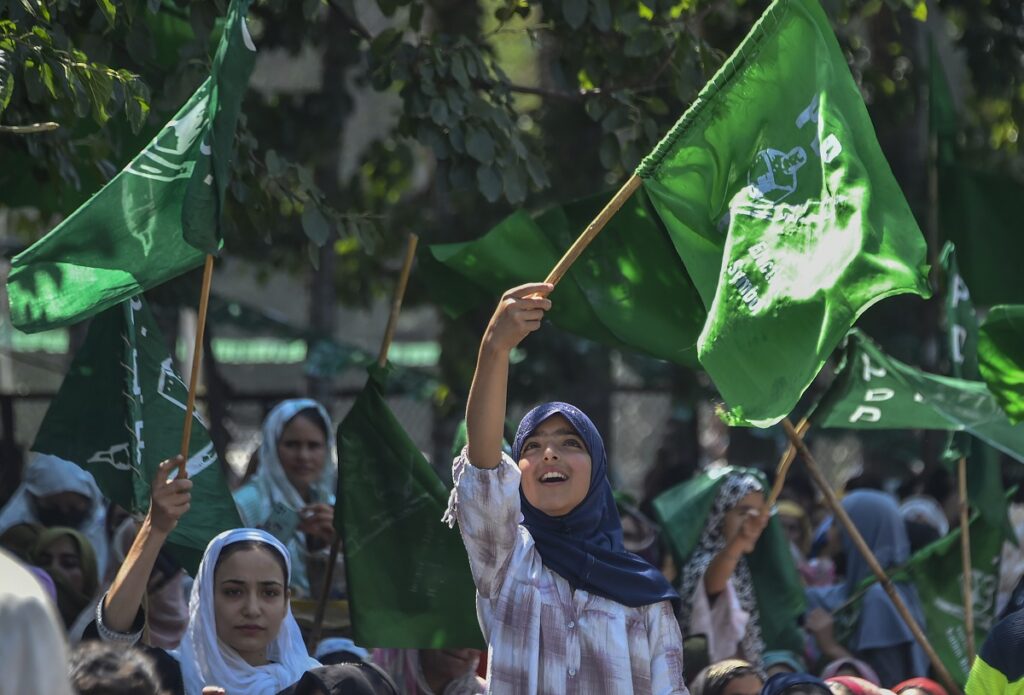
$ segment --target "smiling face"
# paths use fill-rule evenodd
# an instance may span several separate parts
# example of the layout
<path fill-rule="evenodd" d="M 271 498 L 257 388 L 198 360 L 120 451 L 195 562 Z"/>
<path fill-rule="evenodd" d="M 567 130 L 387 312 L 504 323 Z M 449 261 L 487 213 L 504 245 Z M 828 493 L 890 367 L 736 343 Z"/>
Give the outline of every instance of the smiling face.
<path fill-rule="evenodd" d="M 279 460 L 289 482 L 304 496 L 321 477 L 326 461 L 326 437 L 323 426 L 304 413 L 300 413 L 291 419 L 283 429 L 277 445 Z"/>
<path fill-rule="evenodd" d="M 274 550 L 268 547 L 241 549 L 221 558 L 214 573 L 214 611 L 218 638 L 232 648 L 252 666 L 267 664 L 267 647 L 276 637 L 287 612 L 288 596 L 285 573 Z"/>
<path fill-rule="evenodd" d="M 524 442 L 520 456 L 521 486 L 527 501 L 541 512 L 554 517 L 566 515 L 582 502 L 589 491 L 592 465 L 591 458 L 582 439 L 566 418 L 560 414 L 555 414 L 542 422 Z"/>

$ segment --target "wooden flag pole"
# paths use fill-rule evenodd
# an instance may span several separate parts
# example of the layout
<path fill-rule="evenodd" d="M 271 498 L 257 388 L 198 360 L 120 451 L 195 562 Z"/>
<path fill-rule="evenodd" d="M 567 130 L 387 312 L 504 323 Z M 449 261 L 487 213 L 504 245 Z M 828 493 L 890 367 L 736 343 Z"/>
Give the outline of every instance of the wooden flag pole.
<path fill-rule="evenodd" d="M 186 467 L 189 456 L 189 449 L 199 372 L 202 356 L 204 336 L 212 277 L 214 258 L 212 254 L 207 254 L 205 260 L 198 313 L 189 387 L 186 405 L 185 418 L 180 451 L 183 460 L 179 466 L 178 477 L 182 479 L 187 477 Z"/>
<path fill-rule="evenodd" d="M 823 494 L 836 519 L 840 522 L 863 557 L 918 642 L 926 653 L 934 669 L 950 693 L 961 693 L 960 689 L 937 654 L 878 561 L 835 495 L 813 457 L 790 420 L 786 418 L 781 422 L 791 442 L 804 459 L 808 471 Z"/>
<path fill-rule="evenodd" d="M 606 205 L 592 222 L 585 229 L 550 272 L 544 282 L 556 285 L 562 278 L 571 266 L 580 256 L 589 244 L 606 225 L 633 193 L 638 189 L 642 182 L 639 176 L 633 174 Z"/>
<path fill-rule="evenodd" d="M 790 442 L 777 467 L 775 479 L 771 492 L 767 501 L 767 508 L 770 510 L 776 503 L 783 489 L 788 472 L 796 457 L 797 450 L 794 444 Z M 806 417 L 799 422 L 796 428 L 798 436 L 802 439 L 811 425 Z"/>
<path fill-rule="evenodd" d="M 394 292 L 392 304 L 377 360 L 378 366 L 383 368 L 386 364 L 389 351 L 397 327 L 397 323 L 412 267 L 418 242 L 418 236 L 411 232 L 408 237 L 405 257 L 398 281 Z M 329 592 L 333 579 L 333 574 L 340 548 L 341 540 L 340 534 L 336 534 L 331 546 L 321 594 L 319 598 L 307 647 L 308 651 L 312 654 L 321 637 Z"/>
<path fill-rule="evenodd" d="M 963 601 L 965 614 L 966 642 L 969 667 L 973 664 L 976 654 L 974 635 L 973 593 L 969 507 L 967 486 L 966 457 L 961 457 L 958 462 L 960 526 L 961 532 L 962 578 Z"/>

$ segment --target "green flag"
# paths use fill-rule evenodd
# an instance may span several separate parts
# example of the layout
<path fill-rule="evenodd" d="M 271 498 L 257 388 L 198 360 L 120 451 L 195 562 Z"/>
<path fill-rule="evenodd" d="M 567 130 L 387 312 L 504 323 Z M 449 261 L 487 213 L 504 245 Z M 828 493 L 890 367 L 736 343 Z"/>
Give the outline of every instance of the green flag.
<path fill-rule="evenodd" d="M 151 483 L 160 462 L 179 453 L 188 388 L 176 372 L 156 322 L 141 296 L 104 311 L 93 319 L 89 331 L 41 425 L 31 450 L 54 455 L 75 463 L 92 473 L 104 495 L 132 513 L 143 513 L 148 509 Z M 220 532 L 241 525 L 218 458 L 205 427 L 197 413 L 193 425 L 187 471 L 194 483 L 190 511 L 183 517 L 168 539 L 169 549 L 190 573 L 195 572 L 208 541 Z"/>
<path fill-rule="evenodd" d="M 387 406 L 383 394 L 386 371 L 371 367 L 369 380 L 337 431 L 339 470 L 335 523 L 343 542 L 353 639 L 365 647 L 420 648 L 479 648 L 483 645 L 475 610 L 475 590 L 466 553 L 459 533 L 441 522 L 448 500 L 448 491 Z"/>
<path fill-rule="evenodd" d="M 213 63 L 212 73 L 173 118 L 119 174 L 51 232 L 13 259 L 8 285 L 12 321 L 21 331 L 34 332 L 74 323 L 125 300 L 201 264 L 206 253 L 215 253 L 220 243 L 220 217 L 238 113 L 256 55 L 244 19 L 250 0 L 232 0 L 225 27 Z"/>
<path fill-rule="evenodd" d="M 803 652 L 803 641 L 797 622 L 806 609 L 805 597 L 784 530 L 774 515 L 747 560 L 752 575 L 762 634 L 767 649 L 781 649 Z M 653 502 L 654 511 L 678 566 L 683 567 L 697 546 L 721 484 L 733 473 L 753 474 L 760 480 L 765 491 L 770 489 L 763 473 L 757 470 L 726 466 L 707 471 L 660 494 Z"/>
<path fill-rule="evenodd" d="M 966 645 L 965 614 L 962 594 L 963 574 L 960 540 L 961 529 L 957 528 L 949 534 L 915 553 L 903 567 L 891 572 L 892 581 L 907 581 L 916 587 L 925 616 L 924 630 L 936 652 L 955 680 L 963 687 L 970 669 Z M 995 605 L 999 584 L 999 571 L 1003 537 L 999 526 L 990 525 L 981 515 L 976 514 L 970 524 L 971 546 L 972 601 L 974 613 L 974 631 L 976 644 L 981 644 L 995 620 Z M 859 620 L 864 590 L 876 581 L 873 577 L 866 581 L 854 598 L 835 613 L 836 633 L 841 642 L 846 641 Z"/>
<path fill-rule="evenodd" d="M 553 306 L 548 318 L 566 331 L 618 348 L 634 350 L 687 366 L 696 366 L 695 344 L 705 313 L 683 266 L 650 209 L 641 191 L 629 200 L 589 246 L 551 295 Z M 453 317 L 477 305 L 494 302 L 508 287 L 544 279 L 564 252 L 607 202 L 606 194 L 555 207 L 533 216 L 521 210 L 511 215 L 478 240 L 464 243 L 433 245 L 421 258 L 420 271 L 436 301 Z"/>
<path fill-rule="evenodd" d="M 993 307 L 981 327 L 979 340 L 980 368 L 982 377 L 1011 420 L 1017 424 L 1024 420 L 1024 305 L 1003 305 Z"/>
<path fill-rule="evenodd" d="M 697 345 L 699 359 L 731 410 L 732 422 L 768 426 L 786 416 L 858 316 L 876 301 L 901 292 L 928 296 L 925 241 L 880 149 L 862 98 L 818 0 L 776 0 L 675 126 L 636 171 L 700 295 L 708 315 Z"/>
<path fill-rule="evenodd" d="M 953 377 L 974 380 L 979 380 L 978 361 L 978 322 L 968 288 L 959 270 L 956 258 L 955 246 L 951 242 L 946 242 L 940 254 L 940 262 L 943 268 L 945 277 L 945 310 L 946 350 L 950 365 L 950 372 Z M 952 432 L 948 438 L 946 452 L 942 458 L 951 461 L 970 455 L 971 443 L 969 436 Z"/>

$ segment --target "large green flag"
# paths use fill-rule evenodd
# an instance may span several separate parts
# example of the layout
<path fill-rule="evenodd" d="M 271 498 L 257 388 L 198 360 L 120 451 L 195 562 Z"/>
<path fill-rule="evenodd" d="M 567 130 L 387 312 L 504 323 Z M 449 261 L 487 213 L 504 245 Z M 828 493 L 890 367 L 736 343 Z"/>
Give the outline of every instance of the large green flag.
<path fill-rule="evenodd" d="M 978 361 L 978 322 L 968 288 L 959 270 L 954 244 L 947 241 L 939 256 L 945 277 L 945 310 L 946 350 L 950 365 L 950 372 L 953 377 L 974 380 L 979 380 Z M 970 455 L 971 447 L 970 436 L 958 433 L 950 433 L 944 458 L 949 461 Z"/>
<path fill-rule="evenodd" d="M 89 331 L 39 429 L 32 450 L 61 457 L 91 472 L 104 495 L 132 513 L 143 513 L 148 509 L 151 483 L 160 462 L 179 453 L 188 388 L 176 372 L 156 322 L 141 296 L 104 311 L 93 319 Z M 194 573 L 209 540 L 222 531 L 241 525 L 221 467 L 203 421 L 195 414 L 186 469 L 193 482 L 191 509 L 168 538 L 169 549 L 189 572 Z"/>
<path fill-rule="evenodd" d="M 797 621 L 806 609 L 805 596 L 784 531 L 777 518 L 773 516 L 747 561 L 752 575 L 763 640 L 768 649 L 803 650 L 803 641 Z M 770 490 L 763 473 L 757 470 L 726 466 L 702 473 L 666 491 L 654 499 L 653 508 L 678 566 L 682 568 L 697 546 L 719 489 L 729 475 L 734 473 L 755 475 L 761 482 L 764 490 Z"/>
<path fill-rule="evenodd" d="M 335 523 L 343 542 L 353 639 L 364 647 L 443 648 L 481 647 L 483 643 L 475 611 L 475 591 L 466 552 L 458 532 L 441 522 L 449 498 L 446 488 L 389 409 L 382 392 L 387 372 L 372 366 L 369 380 L 337 432 L 339 468 Z"/>
<path fill-rule="evenodd" d="M 890 572 L 892 581 L 908 581 L 916 587 L 925 615 L 924 631 L 943 663 L 961 686 L 965 683 L 970 669 L 966 645 L 965 613 L 962 593 L 963 569 L 960 542 L 961 529 L 957 528 L 949 534 L 915 553 L 904 566 Z M 995 620 L 995 605 L 999 584 L 1000 561 L 1003 538 L 999 525 L 992 526 L 979 513 L 970 522 L 971 549 L 972 601 L 974 614 L 974 632 L 976 644 L 981 644 Z M 848 638 L 859 619 L 864 591 L 877 580 L 871 576 L 856 595 L 835 614 L 837 636 L 842 643 Z"/>
<path fill-rule="evenodd" d="M 1000 305 L 992 308 L 980 330 L 979 347 L 981 375 L 1011 420 L 1017 424 L 1024 419 L 1024 305 Z"/>
<path fill-rule="evenodd" d="M 220 219 L 238 113 L 256 54 L 244 20 L 250 0 L 232 0 L 225 27 L 213 63 L 212 73 L 173 118 L 119 174 L 51 232 L 13 259 L 8 285 L 12 321 L 21 331 L 34 332 L 77 322 L 201 264 L 206 253 L 215 253 L 220 243 Z"/>
<path fill-rule="evenodd" d="M 776 0 L 676 125 L 636 170 L 709 314 L 697 344 L 699 359 L 731 410 L 731 421 L 767 426 L 786 416 L 856 319 L 867 307 L 888 296 L 907 292 L 928 296 L 924 239 L 880 149 L 862 98 L 818 0 Z"/>
<path fill-rule="evenodd" d="M 641 191 L 631 198 L 600 233 L 553 291 L 550 320 L 565 330 L 614 347 L 634 350 L 687 366 L 696 366 L 695 344 L 706 314 L 684 268 Z M 554 208 L 533 216 L 518 210 L 482 237 L 472 242 L 434 245 L 421 258 L 420 271 L 436 301 L 453 317 L 481 303 L 492 303 L 509 287 L 543 279 L 582 230 L 602 208 L 608 199 L 602 194 Z"/>

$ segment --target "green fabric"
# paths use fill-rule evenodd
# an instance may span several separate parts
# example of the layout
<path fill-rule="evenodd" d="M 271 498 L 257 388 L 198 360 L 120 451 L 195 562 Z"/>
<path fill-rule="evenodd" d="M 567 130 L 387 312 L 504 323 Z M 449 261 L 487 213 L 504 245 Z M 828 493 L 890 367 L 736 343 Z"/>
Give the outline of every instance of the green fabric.
<path fill-rule="evenodd" d="M 966 682 L 970 667 L 967 657 L 962 586 L 963 568 L 960 540 L 961 530 L 957 528 L 947 535 L 915 553 L 903 567 L 890 573 L 893 582 L 907 581 L 916 587 L 925 616 L 924 631 L 941 660 L 961 687 Z M 988 524 L 982 516 L 975 514 L 970 524 L 974 631 L 976 644 L 981 644 L 996 618 L 995 605 L 999 582 L 1000 561 L 1003 538 L 1000 527 Z M 844 643 L 859 621 L 862 597 L 866 588 L 876 582 L 873 577 L 862 585 L 856 596 L 835 613 L 837 637 Z"/>
<path fill-rule="evenodd" d="M 227 26 L 214 59 L 212 73 L 174 117 L 120 173 L 51 232 L 13 259 L 7 287 L 13 324 L 23 332 L 35 332 L 75 323 L 203 263 L 205 253 L 215 253 L 220 243 L 220 217 L 238 113 L 256 53 L 246 45 L 244 15 L 251 0 L 231 0 Z"/>
<path fill-rule="evenodd" d="M 547 318 L 566 331 L 617 348 L 635 350 L 685 366 L 696 366 L 695 343 L 706 314 L 684 268 L 649 207 L 642 190 L 629 199 L 585 251 L 551 295 L 553 306 Z M 519 284 L 542 281 L 573 242 L 605 205 L 609 195 L 600 195 L 552 208 L 534 216 L 519 210 L 475 241 L 431 246 L 421 257 L 420 272 L 435 300 L 450 316 L 458 316 L 478 304 L 496 302 L 504 291 Z"/>
<path fill-rule="evenodd" d="M 980 330 L 979 347 L 981 376 L 1012 422 L 1018 423 L 1024 420 L 1024 305 L 1003 305 L 992 308 Z"/>
<path fill-rule="evenodd" d="M 826 17 L 817 0 L 776 0 L 676 125 L 636 171 L 697 288 L 708 315 L 697 345 L 699 359 L 731 410 L 731 423 L 767 426 L 787 416 L 837 344 L 864 310 L 884 297 L 909 292 L 928 297 L 925 241 L 878 145 L 868 114 Z"/>
<path fill-rule="evenodd" d="M 150 484 L 160 462 L 179 453 L 188 388 L 177 373 L 155 320 L 142 298 L 135 298 L 96 316 L 39 428 L 32 450 L 52 454 L 75 463 L 92 473 L 104 495 L 132 513 L 143 513 L 149 508 Z M 218 458 L 201 418 L 194 416 L 187 469 L 193 483 L 191 508 L 168 538 L 168 548 L 184 568 L 193 573 L 209 540 L 222 531 L 241 525 Z"/>
<path fill-rule="evenodd" d="M 372 367 L 369 380 L 337 431 L 339 471 L 335 523 L 343 541 L 353 640 L 364 647 L 417 648 L 455 648 L 484 646 L 475 611 L 475 590 L 464 546 L 458 533 L 441 522 L 448 500 L 448 491 L 387 406 L 383 393 L 387 372 Z"/>
<path fill-rule="evenodd" d="M 939 257 L 945 275 L 945 316 L 946 350 L 950 365 L 950 372 L 953 377 L 974 380 L 979 380 L 978 359 L 978 322 L 969 290 L 959 270 L 954 244 L 946 242 Z M 961 456 L 969 456 L 971 451 L 969 435 L 950 433 L 943 458 L 948 461 L 958 460 Z"/>
<path fill-rule="evenodd" d="M 763 639 L 767 650 L 786 650 L 803 652 L 803 640 L 798 625 L 798 619 L 806 610 L 805 597 L 784 530 L 774 514 L 752 553 L 746 557 L 753 581 Z M 712 510 L 720 486 L 732 473 L 748 473 L 757 477 L 766 493 L 770 488 L 763 473 L 757 470 L 727 466 L 702 473 L 660 494 L 653 501 L 654 512 L 678 566 L 682 568 L 696 548 Z"/>

